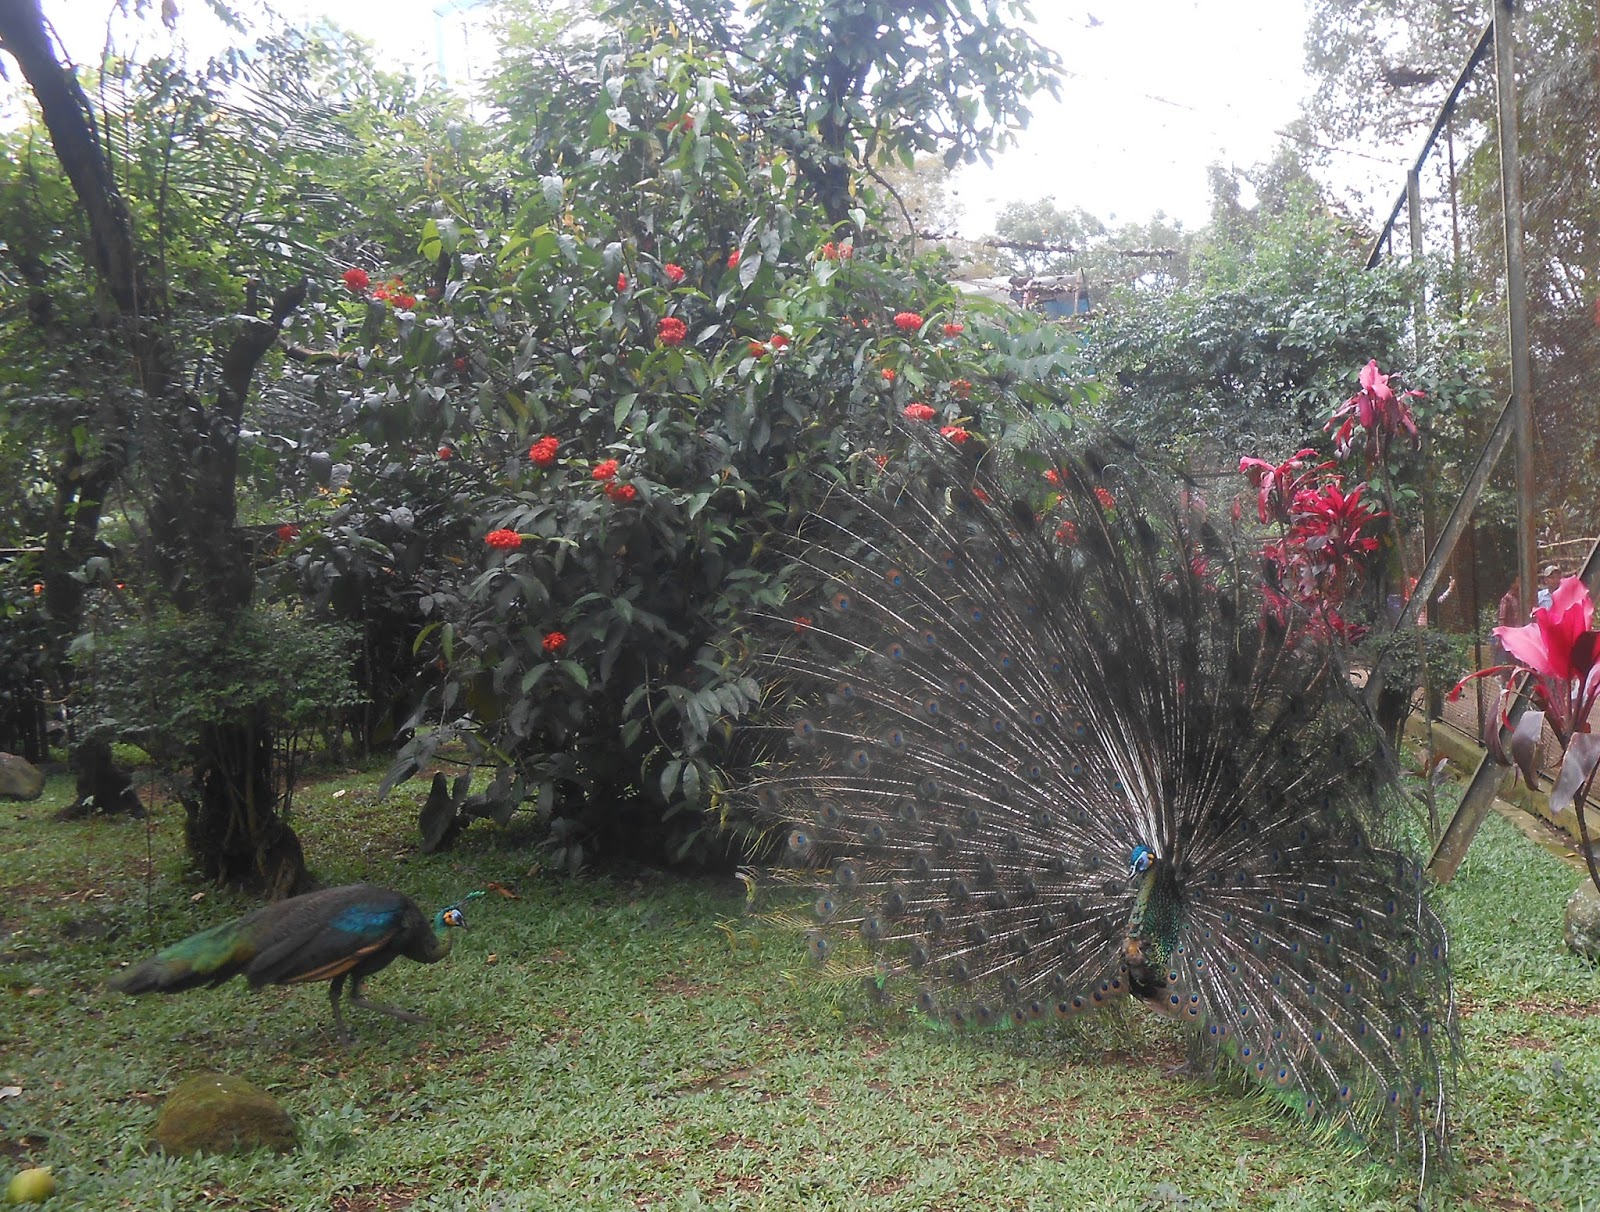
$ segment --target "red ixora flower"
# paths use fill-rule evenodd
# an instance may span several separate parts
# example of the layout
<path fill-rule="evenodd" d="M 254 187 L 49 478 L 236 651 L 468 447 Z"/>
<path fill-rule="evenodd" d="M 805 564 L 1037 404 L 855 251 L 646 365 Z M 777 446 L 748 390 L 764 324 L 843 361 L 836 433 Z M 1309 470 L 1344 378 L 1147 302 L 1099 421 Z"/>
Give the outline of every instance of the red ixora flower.
<path fill-rule="evenodd" d="M 943 332 L 946 337 L 954 338 L 960 335 L 964 332 L 964 325 L 958 322 L 948 322 L 943 325 Z"/>
<path fill-rule="evenodd" d="M 950 386 L 953 395 L 958 399 L 965 400 L 970 398 L 973 388 L 972 382 L 964 378 L 951 381 Z"/>
<path fill-rule="evenodd" d="M 785 334 L 781 332 L 775 332 L 769 339 L 768 343 L 774 351 L 781 350 L 790 344 L 790 338 Z"/>
<path fill-rule="evenodd" d="M 592 469 L 591 478 L 597 481 L 610 481 L 617 475 L 619 468 L 618 459 L 611 458 L 601 462 Z"/>
<path fill-rule="evenodd" d="M 1063 482 L 1061 474 L 1058 469 L 1050 469 L 1045 471 L 1044 476 L 1045 481 L 1052 486 L 1059 487 Z"/>
<path fill-rule="evenodd" d="M 541 643 L 541 647 L 545 653 L 553 655 L 561 651 L 568 644 L 568 638 L 565 633 L 558 631 L 551 631 L 544 636 Z"/>
<path fill-rule="evenodd" d="M 629 282 L 626 273 L 618 273 L 616 288 L 619 293 L 625 293 L 628 289 Z"/>
<path fill-rule="evenodd" d="M 727 266 L 731 269 L 737 268 L 741 259 L 741 254 L 739 250 L 735 250 L 729 254 L 727 261 Z"/>
<path fill-rule="evenodd" d="M 485 542 L 492 548 L 499 550 L 514 550 L 520 548 L 523 541 L 522 537 L 518 532 L 508 529 L 498 529 L 490 532 L 485 536 Z"/>
<path fill-rule="evenodd" d="M 559 439 L 553 436 L 543 436 L 537 440 L 530 446 L 529 453 L 530 460 L 540 467 L 549 467 L 555 460 L 559 446 Z"/>
<path fill-rule="evenodd" d="M 279 540 L 286 543 L 292 541 L 300 535 L 300 529 L 297 524 L 287 523 L 277 527 L 275 533 Z"/>
<path fill-rule="evenodd" d="M 442 460 L 447 460 L 453 457 L 453 450 L 447 446 L 441 446 L 437 452 L 437 457 Z"/>
<path fill-rule="evenodd" d="M 605 495 L 614 501 L 627 502 L 634 500 L 637 496 L 637 489 L 633 484 L 625 483 L 607 482 L 604 488 Z"/>
<path fill-rule="evenodd" d="M 806 615 L 798 615 L 793 618 L 793 625 L 796 633 L 802 633 L 810 629 L 813 625 L 813 621 L 811 617 Z"/>
<path fill-rule="evenodd" d="M 468 364 L 466 357 L 456 357 L 453 362 L 454 369 L 459 372 L 463 372 L 467 370 Z"/>
<path fill-rule="evenodd" d="M 768 352 L 767 346 L 762 342 L 751 340 L 748 344 L 748 351 L 751 356 L 757 358 L 765 356 Z"/>
<path fill-rule="evenodd" d="M 658 323 L 658 338 L 664 346 L 677 346 L 685 340 L 688 331 L 686 323 L 681 319 L 671 316 L 661 317 Z"/>
<path fill-rule="evenodd" d="M 1095 487 L 1094 492 L 1096 498 L 1103 509 L 1108 510 L 1114 510 L 1116 507 L 1116 500 L 1112 493 L 1103 487 Z"/>
<path fill-rule="evenodd" d="M 1055 531 L 1055 539 L 1065 544 L 1075 544 L 1078 539 L 1078 530 L 1076 524 L 1070 519 L 1062 522 Z"/>
<path fill-rule="evenodd" d="M 971 434 L 965 428 L 957 426 L 942 426 L 939 431 L 940 435 L 956 445 L 963 445 L 970 440 Z"/>
<path fill-rule="evenodd" d="M 342 279 L 347 289 L 354 293 L 360 293 L 366 290 L 370 284 L 370 277 L 366 271 L 358 267 L 353 267 L 343 272 Z"/>
<path fill-rule="evenodd" d="M 915 312 L 898 312 L 893 318 L 893 323 L 904 332 L 912 332 L 920 329 L 923 324 L 923 317 Z"/>
<path fill-rule="evenodd" d="M 682 283 L 686 276 L 686 271 L 680 266 L 674 263 L 668 263 L 663 266 L 664 276 L 674 285 Z"/>
<path fill-rule="evenodd" d="M 928 421 L 933 419 L 936 414 L 934 408 L 924 403 L 914 402 L 909 404 L 902 410 L 905 417 L 914 421 Z"/>
<path fill-rule="evenodd" d="M 891 368 L 885 368 L 881 371 L 881 375 L 884 380 L 891 383 L 896 379 L 897 375 L 895 370 Z"/>

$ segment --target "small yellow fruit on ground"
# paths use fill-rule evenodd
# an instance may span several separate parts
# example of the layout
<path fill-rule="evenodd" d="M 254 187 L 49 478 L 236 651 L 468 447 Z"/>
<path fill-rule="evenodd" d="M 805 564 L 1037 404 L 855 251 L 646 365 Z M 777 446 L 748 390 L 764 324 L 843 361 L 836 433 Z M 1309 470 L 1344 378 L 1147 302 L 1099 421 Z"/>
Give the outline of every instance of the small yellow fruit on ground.
<path fill-rule="evenodd" d="M 10 1180 L 6 1192 L 7 1203 L 14 1204 L 41 1203 L 56 1192 L 56 1181 L 48 1168 L 33 1168 L 20 1171 Z"/>

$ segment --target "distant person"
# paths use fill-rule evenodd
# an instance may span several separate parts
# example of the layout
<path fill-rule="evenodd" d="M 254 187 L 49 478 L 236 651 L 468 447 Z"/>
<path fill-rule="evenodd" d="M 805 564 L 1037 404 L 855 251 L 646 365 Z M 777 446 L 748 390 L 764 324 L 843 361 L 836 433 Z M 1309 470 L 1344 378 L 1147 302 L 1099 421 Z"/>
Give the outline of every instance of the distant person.
<path fill-rule="evenodd" d="M 1521 606 L 1521 589 L 1520 576 L 1515 576 L 1508 589 L 1499 600 L 1497 608 L 1497 623 L 1499 627 L 1513 628 L 1522 625 Z M 1510 655 L 1501 642 L 1498 635 L 1492 635 L 1492 664 L 1501 665 L 1510 663 Z"/>
<path fill-rule="evenodd" d="M 1540 574 L 1541 584 L 1537 592 L 1537 599 L 1536 608 L 1552 609 L 1553 604 L 1553 593 L 1560 585 L 1562 578 L 1562 572 L 1558 565 L 1549 564 L 1542 568 Z"/>

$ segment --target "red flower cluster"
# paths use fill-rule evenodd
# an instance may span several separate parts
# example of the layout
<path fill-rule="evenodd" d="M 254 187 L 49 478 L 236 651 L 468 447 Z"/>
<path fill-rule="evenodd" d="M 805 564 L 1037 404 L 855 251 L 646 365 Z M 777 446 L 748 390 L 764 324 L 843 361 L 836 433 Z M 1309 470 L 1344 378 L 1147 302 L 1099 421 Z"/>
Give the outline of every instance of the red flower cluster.
<path fill-rule="evenodd" d="M 893 318 L 894 324 L 904 332 L 912 332 L 920 329 L 924 323 L 922 315 L 911 312 L 899 312 Z"/>
<path fill-rule="evenodd" d="M 768 353 L 768 349 L 766 345 L 759 341 L 751 340 L 748 345 L 749 354 L 753 357 L 759 358 L 764 356 Z"/>
<path fill-rule="evenodd" d="M 1117 502 L 1113 494 L 1103 487 L 1096 487 L 1094 491 L 1097 500 L 1102 508 L 1106 510 L 1115 510 Z"/>
<path fill-rule="evenodd" d="M 447 446 L 441 446 L 437 452 L 437 457 L 442 460 L 447 460 L 453 457 L 453 450 Z"/>
<path fill-rule="evenodd" d="M 629 284 L 627 275 L 620 272 L 617 278 L 616 288 L 619 293 L 625 293 L 628 289 Z"/>
<path fill-rule="evenodd" d="M 924 403 L 914 402 L 904 406 L 903 415 L 912 421 L 928 421 L 933 419 L 936 414 L 934 408 Z"/>
<path fill-rule="evenodd" d="M 667 128 L 669 131 L 681 129 L 685 132 L 693 132 L 695 125 L 694 120 L 691 114 L 686 113 L 679 118 L 667 124 Z"/>
<path fill-rule="evenodd" d="M 803 633 L 808 630 L 813 626 L 813 621 L 811 617 L 806 615 L 796 615 L 793 620 L 794 629 L 796 633 Z"/>
<path fill-rule="evenodd" d="M 971 434 L 964 428 L 957 426 L 944 426 L 939 429 L 940 435 L 956 445 L 963 445 L 970 440 Z"/>
<path fill-rule="evenodd" d="M 347 289 L 354 293 L 360 293 L 366 290 L 370 284 L 370 278 L 366 271 L 358 267 L 353 267 L 343 272 L 342 279 Z"/>
<path fill-rule="evenodd" d="M 741 259 L 741 254 L 739 250 L 735 250 L 727 257 L 727 265 L 729 269 L 737 268 Z"/>
<path fill-rule="evenodd" d="M 299 525 L 286 523 L 277 527 L 275 533 L 279 540 L 286 543 L 298 538 L 300 531 Z"/>
<path fill-rule="evenodd" d="M 964 325 L 958 322 L 948 322 L 943 325 L 943 332 L 946 337 L 953 338 L 961 335 L 964 331 Z"/>
<path fill-rule="evenodd" d="M 674 263 L 668 263 L 663 266 L 664 276 L 674 285 L 682 283 L 686 276 L 686 271 L 680 266 Z"/>
<path fill-rule="evenodd" d="M 611 458 L 601 462 L 592 469 L 591 476 L 595 481 L 609 481 L 615 478 L 619 469 L 618 459 Z"/>
<path fill-rule="evenodd" d="M 637 495 L 637 489 L 633 484 L 612 482 L 607 482 L 604 487 L 605 495 L 613 501 L 624 502 L 629 502 L 635 499 Z"/>
<path fill-rule="evenodd" d="M 406 291 L 402 279 L 397 276 L 373 289 L 373 298 L 389 303 L 398 309 L 409 310 L 415 308 L 417 301 L 416 296 Z"/>
<path fill-rule="evenodd" d="M 454 369 L 459 372 L 465 372 L 468 366 L 467 359 L 463 357 L 456 357 L 453 362 Z"/>
<path fill-rule="evenodd" d="M 658 338 L 664 346 L 677 346 L 685 340 L 688 331 L 686 323 L 677 317 L 667 316 L 661 318 L 658 322 Z"/>
<path fill-rule="evenodd" d="M 950 385 L 952 393 L 957 399 L 965 400 L 970 398 L 973 388 L 972 381 L 963 378 L 952 381 Z"/>
<path fill-rule="evenodd" d="M 881 371 L 881 375 L 884 380 L 891 383 L 896 379 L 897 375 L 895 370 L 891 368 L 885 368 Z"/>
<path fill-rule="evenodd" d="M 539 467 L 549 467 L 555 460 L 559 446 L 559 439 L 553 436 L 544 436 L 536 440 L 529 448 L 529 459 Z"/>
<path fill-rule="evenodd" d="M 1052 486 L 1057 487 L 1061 486 L 1063 481 L 1060 472 L 1055 469 L 1049 469 L 1044 474 L 1045 481 Z"/>
<path fill-rule="evenodd" d="M 1055 531 L 1055 537 L 1059 542 L 1070 545 L 1078 542 L 1078 530 L 1076 525 L 1071 519 L 1063 521 Z"/>
<path fill-rule="evenodd" d="M 542 639 L 541 646 L 544 652 L 551 655 L 559 653 L 568 643 L 568 637 L 560 631 L 553 631 L 546 634 Z"/>
<path fill-rule="evenodd" d="M 1292 506 L 1300 490 L 1333 468 L 1334 464 L 1330 462 L 1313 465 L 1310 461 L 1317 452 L 1307 447 L 1279 465 L 1274 465 L 1262 459 L 1247 457 L 1241 458 L 1239 469 L 1258 491 L 1258 516 L 1261 522 L 1275 521 L 1287 525 L 1291 520 Z"/>
<path fill-rule="evenodd" d="M 835 261 L 852 259 L 854 251 L 852 243 L 836 243 L 829 241 L 822 246 L 821 255 L 824 259 Z"/>
<path fill-rule="evenodd" d="M 492 548 L 499 550 L 514 550 L 520 548 L 523 541 L 522 537 L 518 532 L 507 529 L 498 529 L 488 533 L 485 538 L 485 542 Z"/>

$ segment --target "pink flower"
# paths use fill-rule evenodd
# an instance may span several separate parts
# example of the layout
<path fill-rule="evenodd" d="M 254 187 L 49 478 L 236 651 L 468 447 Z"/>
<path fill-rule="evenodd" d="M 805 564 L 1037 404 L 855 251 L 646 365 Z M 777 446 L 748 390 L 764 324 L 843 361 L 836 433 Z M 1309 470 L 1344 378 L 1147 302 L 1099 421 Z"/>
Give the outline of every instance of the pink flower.
<path fill-rule="evenodd" d="M 1390 385 L 1391 376 L 1382 374 L 1375 360 L 1370 360 L 1359 375 L 1360 390 L 1337 409 L 1326 425 L 1325 432 L 1343 419 L 1334 438 L 1336 449 L 1342 457 L 1348 454 L 1353 444 L 1354 431 L 1357 426 L 1366 431 L 1369 437 L 1368 452 L 1370 460 L 1379 460 L 1386 456 L 1390 442 L 1403 430 L 1408 435 L 1413 448 L 1420 444 L 1419 433 L 1408 400 L 1425 396 L 1424 392 L 1413 390 L 1397 394 Z"/>
<path fill-rule="evenodd" d="M 353 267 L 343 272 L 342 279 L 347 289 L 354 293 L 360 293 L 366 290 L 370 283 L 370 278 L 366 271 L 358 267 Z"/>
<path fill-rule="evenodd" d="M 1600 633 L 1591 631 L 1594 608 L 1589 592 L 1578 577 L 1565 578 L 1552 595 L 1552 606 L 1535 608 L 1532 623 L 1521 627 L 1496 627 L 1493 633 L 1508 653 L 1520 663 L 1540 674 L 1553 678 L 1568 679 L 1587 675 L 1596 662 Z"/>
<path fill-rule="evenodd" d="M 686 337 L 688 332 L 686 322 L 676 317 L 669 316 L 661 318 L 658 322 L 658 338 L 664 346 L 676 346 L 682 343 Z"/>
<path fill-rule="evenodd" d="M 914 402 L 909 404 L 902 410 L 904 416 L 913 421 L 928 421 L 933 419 L 936 414 L 934 408 L 924 403 Z"/>
<path fill-rule="evenodd" d="M 903 332 L 911 332 L 919 330 L 923 324 L 923 317 L 917 313 L 909 312 L 899 312 L 893 318 L 893 323 Z"/>
<path fill-rule="evenodd" d="M 686 272 L 680 265 L 669 263 L 663 266 L 664 276 L 674 285 L 682 283 L 686 276 Z"/>
<path fill-rule="evenodd" d="M 507 529 L 498 529 L 488 533 L 485 538 L 485 542 L 492 548 L 499 550 L 514 550 L 521 547 L 523 541 L 522 537 L 518 532 Z"/>
<path fill-rule="evenodd" d="M 594 467 L 590 476 L 596 481 L 610 481 L 617 475 L 619 468 L 618 460 L 612 458 L 603 461 Z"/>

